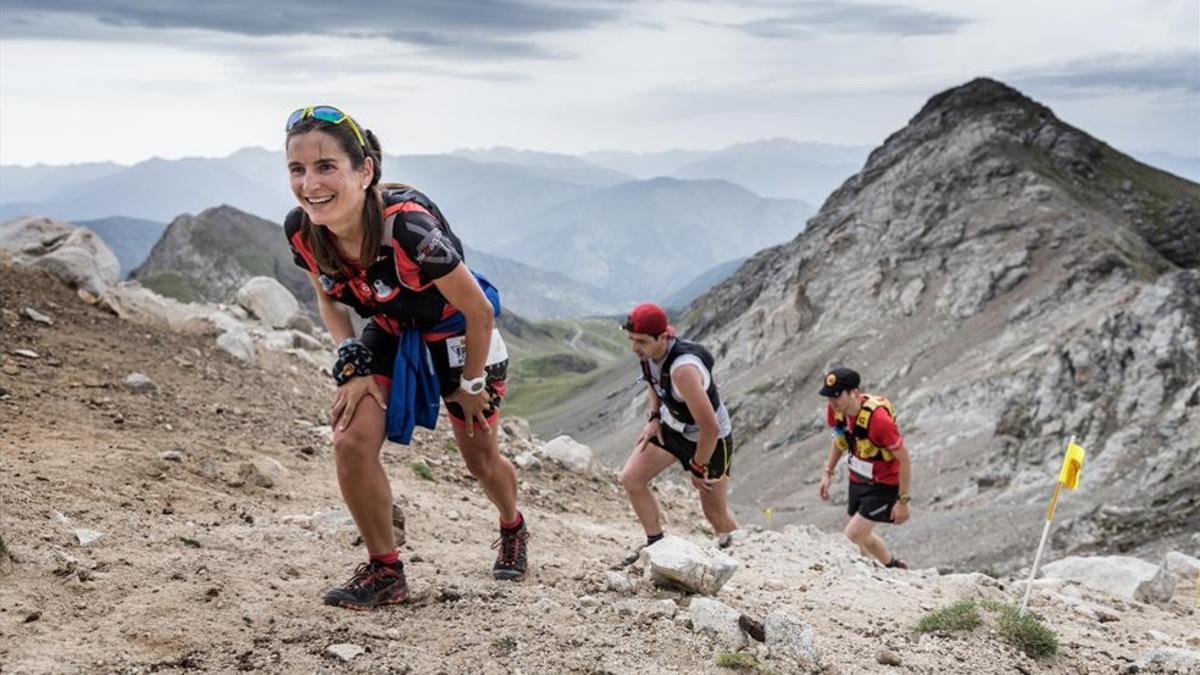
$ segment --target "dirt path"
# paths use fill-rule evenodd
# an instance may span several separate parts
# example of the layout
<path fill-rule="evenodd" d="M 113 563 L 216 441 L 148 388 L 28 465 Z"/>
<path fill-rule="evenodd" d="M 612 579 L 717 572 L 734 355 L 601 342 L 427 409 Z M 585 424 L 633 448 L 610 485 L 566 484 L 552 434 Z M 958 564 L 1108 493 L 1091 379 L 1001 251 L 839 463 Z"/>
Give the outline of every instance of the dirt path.
<path fill-rule="evenodd" d="M 213 349 L 211 339 L 125 323 L 80 302 L 71 291 L 44 275 L 4 267 L 0 289 L 0 533 L 16 561 L 0 572 L 0 672 L 147 672 L 186 670 L 300 672 L 351 670 L 425 673 L 714 672 L 715 645 L 686 626 L 687 596 L 639 584 L 632 594 L 606 591 L 607 568 L 642 536 L 611 474 L 575 475 L 552 467 L 522 473 L 522 508 L 532 528 L 532 574 L 524 584 L 498 583 L 489 578 L 496 515 L 457 456 L 445 421 L 407 447 L 388 445 L 384 460 L 409 524 L 404 553 L 414 593 L 407 605 L 363 614 L 321 606 L 320 592 L 344 579 L 364 554 L 339 499 L 324 423 L 332 384 L 309 365 L 285 354 L 269 353 L 249 369 Z M 751 534 L 734 551 L 744 565 L 722 593 L 722 601 L 758 616 L 781 606 L 814 625 L 829 673 L 888 670 L 874 659 L 884 645 L 899 653 L 907 672 L 1114 671 L 1131 662 L 1148 643 L 1144 632 L 1153 626 L 1181 642 L 1198 621 L 1183 589 L 1172 607 L 1115 606 L 1122 619 L 1101 625 L 1040 594 L 1036 604 L 1064 637 L 1064 655 L 1037 665 L 995 639 L 918 636 L 908 629 L 922 613 L 961 594 L 1010 595 L 1011 588 L 945 581 L 933 572 L 899 574 L 859 561 L 837 537 L 799 530 Z M 670 531 L 703 542 L 698 505 L 684 488 L 663 488 Z M 667 597 L 681 606 L 680 618 L 649 618 L 636 608 Z M 157 386 L 151 393 L 135 393 L 122 383 L 133 372 L 145 373 Z M 347 664 L 326 652 L 335 643 L 351 643 L 366 650 Z M 417 458 L 428 462 L 436 480 L 420 480 L 408 466 Z M 22 316 L 25 306 L 51 316 L 55 325 L 45 326 Z M 518 452 L 531 446 L 520 434 L 509 434 L 501 445 Z M 103 533 L 95 542 L 81 546 L 77 529 Z M 787 662 L 765 660 L 777 672 L 789 672 Z M 13 350 L 33 350 L 37 358 L 18 357 Z"/>

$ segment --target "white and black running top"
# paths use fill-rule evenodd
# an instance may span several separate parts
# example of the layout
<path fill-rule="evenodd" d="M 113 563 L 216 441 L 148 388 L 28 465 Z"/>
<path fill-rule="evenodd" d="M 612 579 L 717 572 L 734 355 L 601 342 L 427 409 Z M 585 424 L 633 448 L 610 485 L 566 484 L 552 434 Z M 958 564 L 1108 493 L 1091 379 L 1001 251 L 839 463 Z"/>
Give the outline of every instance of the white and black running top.
<path fill-rule="evenodd" d="M 714 407 L 720 429 L 718 437 L 725 437 L 732 432 L 731 420 L 727 409 L 719 397 L 711 371 L 712 356 L 700 345 L 671 337 L 666 356 L 660 361 L 649 359 L 643 362 L 643 379 L 650 383 L 661 401 L 660 410 L 664 424 L 674 429 L 690 441 L 697 442 L 699 438 L 699 427 L 689 412 L 683 399 L 671 384 L 672 375 L 682 366 L 693 365 L 701 371 L 702 385 Z M 663 365 L 668 367 L 667 376 L 663 377 Z"/>

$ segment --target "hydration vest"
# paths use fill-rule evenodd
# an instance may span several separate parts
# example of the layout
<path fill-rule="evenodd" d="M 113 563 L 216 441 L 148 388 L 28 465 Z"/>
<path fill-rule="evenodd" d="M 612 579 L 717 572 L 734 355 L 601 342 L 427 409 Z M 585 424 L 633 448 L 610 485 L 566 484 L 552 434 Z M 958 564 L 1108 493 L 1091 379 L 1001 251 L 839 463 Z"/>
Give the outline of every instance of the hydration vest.
<path fill-rule="evenodd" d="M 721 403 L 712 371 L 715 360 L 709 351 L 701 345 L 676 338 L 663 361 L 661 368 L 660 380 L 656 383 L 652 377 L 649 365 L 646 361 L 640 361 L 643 374 L 643 380 L 652 385 L 673 417 L 687 425 L 694 425 L 696 421 L 685 403 L 674 398 L 670 374 L 671 365 L 682 355 L 697 355 L 709 372 L 709 384 L 706 394 L 715 412 L 720 409 Z"/>
<path fill-rule="evenodd" d="M 376 261 L 363 270 L 356 262 L 343 261 L 343 268 L 337 273 L 329 274 L 319 268 L 315 256 L 302 234 L 303 211 L 299 208 L 293 209 L 284 221 L 285 234 L 298 257 L 297 263 L 316 276 L 325 295 L 352 308 L 363 317 L 372 317 L 388 332 L 396 334 L 405 327 L 425 328 L 437 324 L 456 311 L 433 286 L 433 282 L 423 280 L 418 263 L 397 241 L 395 227 L 402 227 L 401 214 L 406 211 L 424 211 L 437 223 L 437 237 L 443 237 L 458 254 L 459 258 L 463 257 L 462 245 L 438 207 L 424 194 L 408 186 L 392 184 L 383 186 L 383 230 L 380 242 L 380 254 Z"/>
<path fill-rule="evenodd" d="M 895 422 L 896 416 L 894 406 L 886 397 L 868 394 L 862 403 L 853 425 L 847 427 L 845 416 L 840 413 L 834 413 L 835 421 L 838 427 L 845 429 L 849 438 L 846 449 L 851 450 L 855 456 L 863 460 L 874 462 L 891 462 L 895 456 L 889 451 L 870 442 L 868 433 L 870 420 L 875 411 L 881 408 L 885 409 Z"/>

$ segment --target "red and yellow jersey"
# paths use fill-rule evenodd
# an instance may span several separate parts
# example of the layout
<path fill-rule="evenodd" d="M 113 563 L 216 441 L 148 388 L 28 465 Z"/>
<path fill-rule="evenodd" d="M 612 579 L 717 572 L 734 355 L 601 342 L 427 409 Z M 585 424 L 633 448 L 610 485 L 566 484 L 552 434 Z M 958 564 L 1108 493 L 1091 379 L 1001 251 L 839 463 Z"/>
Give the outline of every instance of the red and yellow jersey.
<path fill-rule="evenodd" d="M 891 452 L 903 445 L 903 440 L 893 415 L 891 403 L 885 397 L 869 395 L 859 395 L 862 407 L 855 419 L 849 420 L 834 411 L 831 404 L 827 404 L 827 425 L 845 435 L 849 452 L 848 462 L 850 470 L 850 481 L 858 483 L 876 483 L 890 485 L 899 485 L 899 463 Z"/>

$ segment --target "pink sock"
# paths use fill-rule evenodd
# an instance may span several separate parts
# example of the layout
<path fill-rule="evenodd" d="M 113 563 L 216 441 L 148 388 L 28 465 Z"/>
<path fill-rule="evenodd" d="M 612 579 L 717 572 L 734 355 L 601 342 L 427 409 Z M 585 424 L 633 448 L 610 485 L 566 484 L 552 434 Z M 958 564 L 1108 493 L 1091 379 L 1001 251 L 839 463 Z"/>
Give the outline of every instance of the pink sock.
<path fill-rule="evenodd" d="M 399 554 L 397 550 L 392 550 L 391 552 L 382 554 L 373 554 L 369 555 L 370 562 L 376 562 L 385 565 L 393 565 L 399 561 Z"/>

